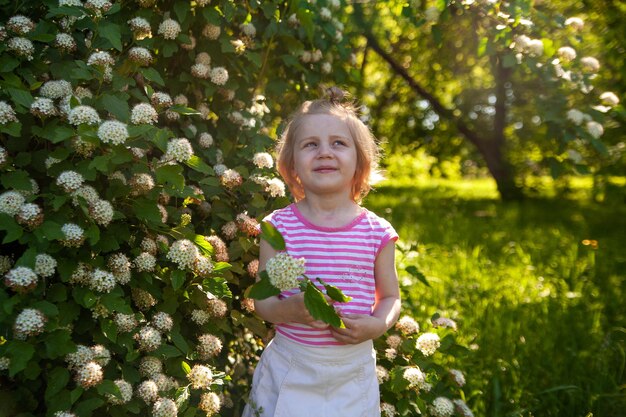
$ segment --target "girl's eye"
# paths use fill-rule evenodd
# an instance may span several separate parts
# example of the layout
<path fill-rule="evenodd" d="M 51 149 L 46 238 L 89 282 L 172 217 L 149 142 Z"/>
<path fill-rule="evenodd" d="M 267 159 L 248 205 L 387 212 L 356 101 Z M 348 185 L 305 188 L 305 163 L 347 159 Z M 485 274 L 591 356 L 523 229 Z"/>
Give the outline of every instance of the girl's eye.
<path fill-rule="evenodd" d="M 307 147 L 313 147 L 318 145 L 314 142 L 308 142 L 304 144 L 305 149 Z"/>
<path fill-rule="evenodd" d="M 336 140 L 334 143 L 335 145 L 346 146 L 346 143 L 344 141 L 340 140 Z"/>

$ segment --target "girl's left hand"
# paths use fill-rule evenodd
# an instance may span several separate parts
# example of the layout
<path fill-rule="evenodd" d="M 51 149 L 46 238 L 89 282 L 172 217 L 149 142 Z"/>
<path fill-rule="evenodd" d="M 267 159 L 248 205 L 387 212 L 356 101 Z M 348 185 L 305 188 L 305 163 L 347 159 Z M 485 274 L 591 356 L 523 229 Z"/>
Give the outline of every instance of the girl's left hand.
<path fill-rule="evenodd" d="M 329 327 L 334 338 L 341 343 L 350 344 L 358 344 L 368 340 L 377 338 L 384 333 L 386 329 L 384 321 L 376 317 L 368 315 L 342 315 L 341 317 L 345 325 L 345 328 L 339 328 Z"/>

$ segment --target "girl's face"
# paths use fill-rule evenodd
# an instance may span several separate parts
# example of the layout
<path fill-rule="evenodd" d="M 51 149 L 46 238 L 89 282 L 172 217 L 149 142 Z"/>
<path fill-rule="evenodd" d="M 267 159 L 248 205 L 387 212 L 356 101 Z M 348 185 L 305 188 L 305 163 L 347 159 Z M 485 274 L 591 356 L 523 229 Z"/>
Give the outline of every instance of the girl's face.
<path fill-rule="evenodd" d="M 295 174 L 299 179 L 306 194 L 311 193 L 323 195 L 343 193 L 351 197 L 351 189 L 357 166 L 357 153 L 355 143 L 345 122 L 338 116 L 325 114 L 305 115 L 303 121 L 298 130 L 294 145 L 294 166 Z"/>

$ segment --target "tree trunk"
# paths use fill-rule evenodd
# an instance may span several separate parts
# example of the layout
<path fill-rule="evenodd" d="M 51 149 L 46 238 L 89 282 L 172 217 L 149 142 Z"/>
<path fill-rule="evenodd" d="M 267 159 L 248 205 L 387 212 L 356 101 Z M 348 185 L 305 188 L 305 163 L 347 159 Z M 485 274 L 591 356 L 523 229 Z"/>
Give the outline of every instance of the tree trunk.
<path fill-rule="evenodd" d="M 504 135 L 505 122 L 506 118 L 505 93 L 504 85 L 508 79 L 508 70 L 504 68 L 500 62 L 495 63 L 496 77 L 496 94 L 497 98 L 496 113 L 494 124 L 494 135 L 488 139 L 484 138 L 466 124 L 463 119 L 454 115 L 453 111 L 445 107 L 438 98 L 428 91 L 399 64 L 391 54 L 384 50 L 365 24 L 360 3 L 355 3 L 355 16 L 359 27 L 363 27 L 363 35 L 368 41 L 367 45 L 389 64 L 393 71 L 404 79 L 417 94 L 429 102 L 432 108 L 441 118 L 451 121 L 462 135 L 475 146 L 484 159 L 488 169 L 495 181 L 500 195 L 503 200 L 520 200 L 524 197 L 522 189 L 515 183 L 513 166 L 505 159 L 506 139 Z"/>

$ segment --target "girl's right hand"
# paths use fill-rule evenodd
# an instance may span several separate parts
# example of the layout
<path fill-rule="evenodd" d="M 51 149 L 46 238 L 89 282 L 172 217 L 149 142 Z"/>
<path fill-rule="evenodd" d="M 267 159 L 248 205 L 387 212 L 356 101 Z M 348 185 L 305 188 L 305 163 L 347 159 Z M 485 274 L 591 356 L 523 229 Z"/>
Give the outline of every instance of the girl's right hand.
<path fill-rule="evenodd" d="M 329 325 L 323 321 L 314 319 L 304 304 L 304 293 L 301 292 L 282 300 L 288 310 L 288 314 L 290 317 L 290 321 L 305 324 L 314 328 L 321 329 L 329 328 Z M 333 301 L 328 297 L 326 297 L 328 302 Z"/>

